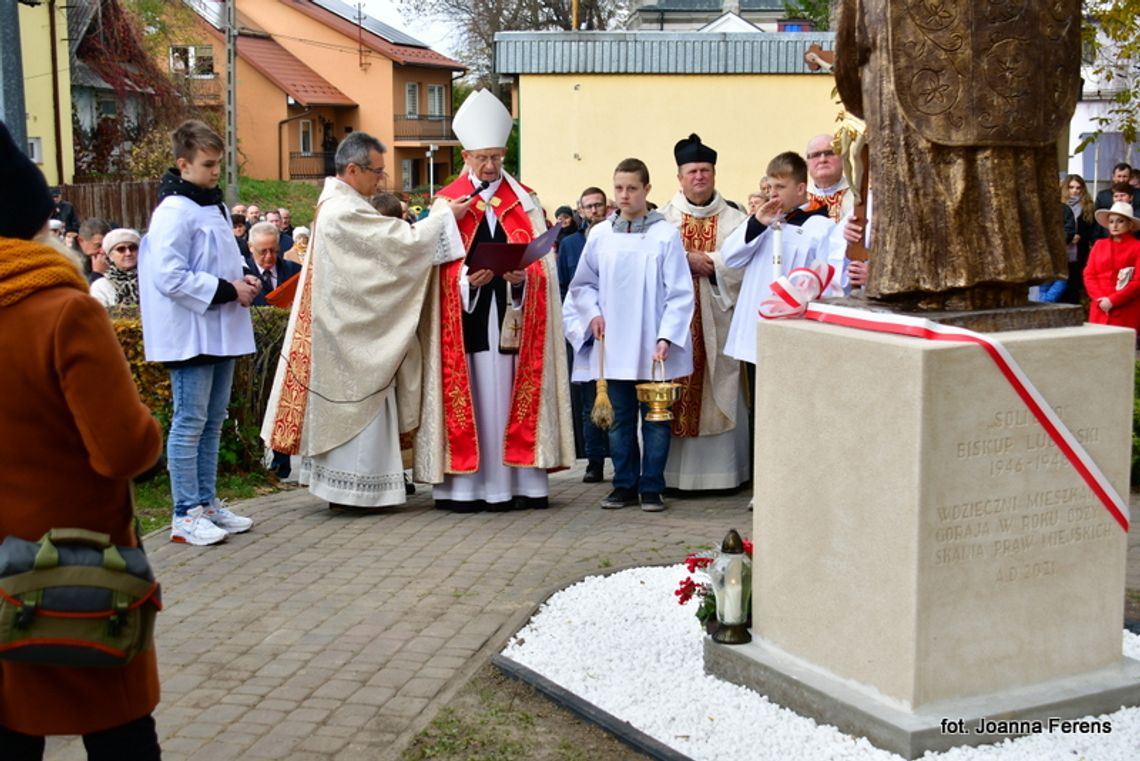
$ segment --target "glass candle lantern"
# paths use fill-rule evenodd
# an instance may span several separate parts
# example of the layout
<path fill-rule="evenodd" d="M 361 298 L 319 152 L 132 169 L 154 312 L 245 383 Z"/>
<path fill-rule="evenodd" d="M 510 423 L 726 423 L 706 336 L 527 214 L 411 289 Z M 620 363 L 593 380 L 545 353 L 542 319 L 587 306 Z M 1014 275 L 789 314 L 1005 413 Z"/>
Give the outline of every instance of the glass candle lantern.
<path fill-rule="evenodd" d="M 746 623 L 749 616 L 752 573 L 752 562 L 745 552 L 743 542 L 737 531 L 730 529 L 722 544 L 721 551 L 707 570 L 716 600 L 717 618 L 720 625 L 713 635 L 714 641 L 726 644 L 742 644 L 752 641 Z"/>

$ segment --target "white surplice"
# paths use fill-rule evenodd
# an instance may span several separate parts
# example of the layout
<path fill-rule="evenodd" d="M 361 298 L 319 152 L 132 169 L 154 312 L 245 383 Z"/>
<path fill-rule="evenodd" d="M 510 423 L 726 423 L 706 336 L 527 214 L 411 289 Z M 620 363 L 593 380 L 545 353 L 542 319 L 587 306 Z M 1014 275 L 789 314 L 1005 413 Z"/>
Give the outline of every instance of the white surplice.
<path fill-rule="evenodd" d="M 598 314 L 605 318 L 605 378 L 621 380 L 649 380 L 652 375 L 653 356 L 658 339 L 667 339 L 671 344 L 664 366 L 665 378 L 683 377 L 692 373 L 690 330 L 694 306 L 692 279 L 677 230 L 662 219 L 637 233 L 615 232 L 611 221 L 605 221 L 592 228 L 563 306 L 563 322 L 567 339 L 575 351 L 573 381 L 598 380 L 597 342 L 590 337 L 589 324 Z"/>
<path fill-rule="evenodd" d="M 826 215 L 810 215 L 801 226 L 786 223 L 782 225 L 782 232 L 771 226 L 751 241 L 745 241 L 749 224 L 739 226 L 725 243 L 722 251 L 726 266 L 745 269 L 745 275 L 725 346 L 725 353 L 740 360 L 755 364 L 757 349 L 757 322 L 761 319 L 757 312 L 761 302 L 772 294 L 771 285 L 781 274 L 786 275 L 796 268 L 809 266 L 818 259 L 826 260 L 828 256 L 828 237 L 835 227 Z M 777 243 L 782 238 L 780 271 L 774 266 L 774 256 Z"/>

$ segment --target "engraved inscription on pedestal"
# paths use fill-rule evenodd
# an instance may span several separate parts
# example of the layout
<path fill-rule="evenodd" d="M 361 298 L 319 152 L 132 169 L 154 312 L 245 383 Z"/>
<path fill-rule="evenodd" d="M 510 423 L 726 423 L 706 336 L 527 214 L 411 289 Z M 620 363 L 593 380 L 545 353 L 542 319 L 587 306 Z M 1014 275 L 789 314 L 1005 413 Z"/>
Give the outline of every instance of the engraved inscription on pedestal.
<path fill-rule="evenodd" d="M 1029 411 L 985 352 L 976 346 L 935 344 L 819 325 L 763 323 L 758 344 L 754 606 L 754 637 L 839 679 L 862 685 L 907 710 L 1091 672 L 1120 663 L 1126 536 Z M 1132 338 L 1121 331 L 1087 326 L 1003 334 L 1002 340 L 1024 371 L 1119 491 L 1127 488 Z M 818 378 L 826 367 L 826 392 L 804 380 Z"/>
<path fill-rule="evenodd" d="M 1073 469 L 1056 445 L 1035 421 L 1027 408 L 996 411 L 979 425 L 987 429 L 987 437 L 955 442 L 956 466 L 970 482 L 976 476 L 977 482 L 991 488 L 989 496 L 936 506 L 937 522 L 933 532 L 933 565 L 939 567 L 965 563 L 985 565 L 993 582 L 1003 584 L 1055 575 L 1065 562 L 1049 550 L 1065 549 L 1079 543 L 1108 539 L 1113 529 L 1095 495 L 1085 485 L 1042 489 L 1039 476 L 1069 474 Z M 1100 428 L 1092 426 L 1071 431 L 1083 446 L 1100 440 Z M 1029 490 L 1015 488 L 1018 484 L 1030 486 Z M 1064 408 L 1056 408 L 1063 421 Z"/>
<path fill-rule="evenodd" d="M 931 596 L 920 611 L 916 703 L 967 695 L 1029 682 L 1035 674 L 1055 678 L 1106 666 L 1120 659 L 1119 633 L 1114 626 L 1098 636 L 1089 631 L 1090 620 L 1102 620 L 1105 612 L 1099 584 L 1115 582 L 1119 570 L 1112 565 L 1125 538 L 1122 530 L 1028 409 L 982 353 L 974 351 L 976 361 L 950 360 L 946 353 L 933 366 L 945 379 L 922 417 L 942 434 L 925 440 L 922 461 L 928 471 L 919 526 L 919 593 Z M 1059 417 L 1083 446 L 1093 453 L 1104 451 L 1104 415 L 1084 387 L 1061 384 L 1035 368 Z M 1024 668 L 1026 663 L 1040 664 L 1040 671 Z"/>

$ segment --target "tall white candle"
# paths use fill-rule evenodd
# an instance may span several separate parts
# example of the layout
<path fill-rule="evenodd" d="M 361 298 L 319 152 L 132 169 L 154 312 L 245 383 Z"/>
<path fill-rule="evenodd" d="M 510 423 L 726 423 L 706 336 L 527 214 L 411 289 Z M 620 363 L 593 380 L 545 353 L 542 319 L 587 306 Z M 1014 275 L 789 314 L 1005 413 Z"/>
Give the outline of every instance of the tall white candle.
<path fill-rule="evenodd" d="M 783 230 L 783 222 L 778 222 L 774 224 L 773 235 L 773 255 L 774 275 L 778 277 L 783 274 L 782 269 Z"/>
<path fill-rule="evenodd" d="M 743 588 L 741 574 L 743 563 L 730 563 L 725 576 L 725 583 L 723 611 L 724 623 L 731 624 L 743 623 L 746 619 L 743 610 Z"/>

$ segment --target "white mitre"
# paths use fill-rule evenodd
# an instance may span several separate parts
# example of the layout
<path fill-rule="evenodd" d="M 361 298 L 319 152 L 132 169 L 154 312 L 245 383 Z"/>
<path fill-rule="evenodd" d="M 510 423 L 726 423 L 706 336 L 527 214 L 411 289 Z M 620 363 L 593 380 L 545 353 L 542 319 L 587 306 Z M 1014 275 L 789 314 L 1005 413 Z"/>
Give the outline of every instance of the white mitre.
<path fill-rule="evenodd" d="M 506 147 L 513 124 L 513 119 L 503 103 L 486 89 L 480 89 L 471 93 L 461 105 L 453 117 L 452 126 L 454 132 L 466 151 Z"/>

